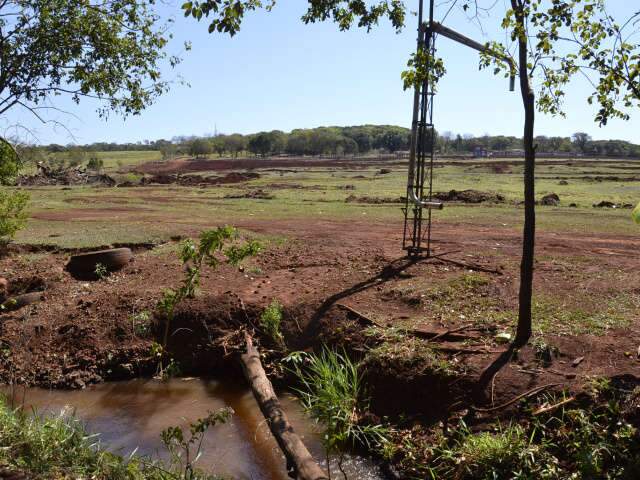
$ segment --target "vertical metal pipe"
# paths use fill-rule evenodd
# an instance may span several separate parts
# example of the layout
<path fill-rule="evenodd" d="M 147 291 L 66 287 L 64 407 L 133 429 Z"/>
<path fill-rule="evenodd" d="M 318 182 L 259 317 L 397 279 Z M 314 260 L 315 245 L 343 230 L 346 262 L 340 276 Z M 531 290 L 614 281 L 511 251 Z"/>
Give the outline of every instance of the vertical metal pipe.
<path fill-rule="evenodd" d="M 415 86 L 414 95 L 413 112 L 409 161 L 408 178 L 407 186 L 408 192 L 407 198 L 410 198 L 410 191 L 414 188 L 416 153 L 417 140 L 418 118 L 420 107 L 420 93 L 421 85 L 419 84 Z M 423 19 L 423 0 L 419 0 L 418 21 L 418 25 L 417 56 L 420 52 L 424 41 L 424 32 L 422 23 Z"/>

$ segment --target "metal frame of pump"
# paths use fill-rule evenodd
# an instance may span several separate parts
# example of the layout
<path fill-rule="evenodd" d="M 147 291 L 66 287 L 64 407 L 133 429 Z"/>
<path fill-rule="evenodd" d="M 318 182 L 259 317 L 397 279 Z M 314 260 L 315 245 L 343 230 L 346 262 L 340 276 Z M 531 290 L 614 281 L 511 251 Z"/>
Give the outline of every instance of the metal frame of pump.
<path fill-rule="evenodd" d="M 417 53 L 427 52 L 425 69 L 426 73 L 424 80 L 416 86 L 414 93 L 413 110 L 406 201 L 403 209 L 404 215 L 403 247 L 409 257 L 432 256 L 432 210 L 442 210 L 445 204 L 433 200 L 433 174 L 435 150 L 435 127 L 433 123 L 435 87 L 431 73 L 435 56 L 435 41 L 437 36 L 441 35 L 465 46 L 507 62 L 510 66 L 510 91 L 514 91 L 516 70 L 514 60 L 434 21 L 434 0 L 429 0 L 428 22 L 423 22 L 424 10 L 424 0 L 420 0 L 418 14 L 418 30 Z"/>

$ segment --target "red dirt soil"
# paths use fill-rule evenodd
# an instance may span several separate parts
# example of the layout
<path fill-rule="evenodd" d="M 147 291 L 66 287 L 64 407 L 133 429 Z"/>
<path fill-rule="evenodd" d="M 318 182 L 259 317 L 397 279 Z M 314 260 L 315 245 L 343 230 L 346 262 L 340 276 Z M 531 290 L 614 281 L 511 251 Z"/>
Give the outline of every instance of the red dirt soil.
<path fill-rule="evenodd" d="M 379 159 L 375 158 L 367 159 L 358 158 L 354 159 L 349 158 L 341 159 L 293 158 L 281 158 L 222 159 L 208 159 L 204 158 L 196 159 L 181 158 L 173 160 L 148 162 L 133 168 L 132 171 L 144 174 L 162 174 L 230 170 L 257 169 L 289 169 L 314 167 L 333 168 L 368 168 L 372 166 L 385 165 L 396 163 L 405 163 L 401 160 L 391 159 Z"/>
<path fill-rule="evenodd" d="M 405 279 L 418 279 L 426 285 L 438 285 L 473 269 L 500 272 L 481 274 L 490 280 L 491 296 L 500 297 L 501 309 L 516 308 L 520 238 L 516 231 L 449 223 L 436 224 L 435 250 L 466 267 L 436 258 L 409 263 L 400 249 L 400 225 L 329 221 L 298 222 L 270 221 L 243 221 L 236 226 L 264 234 L 286 235 L 290 239 L 281 246 L 271 245 L 241 272 L 226 265 L 215 272 L 204 271 L 200 297 L 181 305 L 173 328 L 181 330 L 172 339 L 169 345 L 187 373 L 214 374 L 230 360 L 238 327 L 253 325 L 261 309 L 276 297 L 285 307 L 285 336 L 290 349 L 318 348 L 322 343 L 341 345 L 357 356 L 378 339 L 365 336 L 363 320 L 335 305 L 343 303 L 387 326 L 406 324 L 406 318 L 428 318 L 429 308 L 423 310 L 392 294 Z M 163 289 L 176 286 L 184 275 L 176 255 L 167 249 L 163 252 L 139 251 L 129 266 L 105 280 L 94 282 L 76 281 L 63 269 L 69 255 L 54 253 L 34 259 L 13 253 L 0 261 L 1 274 L 14 284 L 35 277 L 46 283 L 44 302 L 0 315 L 1 381 L 76 388 L 98 381 L 152 374 L 158 360 L 151 355 L 152 334 L 135 334 L 133 315 L 145 311 L 153 312 Z M 627 292 L 640 295 L 639 240 L 629 237 L 541 233 L 538 237 L 538 259 L 536 266 L 536 292 L 563 294 L 569 306 L 575 290 Z M 546 340 L 560 350 L 550 365 L 541 365 L 529 346 L 497 376 L 491 392 L 496 403 L 535 386 L 553 382 L 577 388 L 587 375 L 637 374 L 640 363 L 636 354 L 640 340 L 640 319 L 638 315 L 628 328 L 608 331 L 604 336 L 582 335 L 574 337 L 547 336 Z M 467 403 L 471 386 L 483 368 L 505 347 L 495 345 L 467 347 L 448 341 L 437 345 L 462 350 L 444 355 L 466 372 L 452 381 L 413 369 L 389 365 L 369 377 L 377 414 L 424 413 L 437 399 L 444 410 L 460 399 Z M 462 318 L 450 323 L 428 322 L 427 328 L 444 330 L 464 325 Z M 571 256 L 592 257 L 593 262 L 573 264 Z M 618 272 L 616 277 L 601 277 L 601 272 Z M 571 364 L 578 357 L 585 357 L 576 367 Z M 264 347 L 270 342 L 262 336 Z"/>

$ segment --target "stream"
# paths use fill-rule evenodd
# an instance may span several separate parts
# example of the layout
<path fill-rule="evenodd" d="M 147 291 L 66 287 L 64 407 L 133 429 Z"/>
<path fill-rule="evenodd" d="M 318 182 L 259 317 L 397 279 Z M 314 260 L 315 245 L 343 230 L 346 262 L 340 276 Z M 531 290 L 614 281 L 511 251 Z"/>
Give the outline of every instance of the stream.
<path fill-rule="evenodd" d="M 33 407 L 41 414 L 59 414 L 63 411 L 71 412 L 84 423 L 89 433 L 99 433 L 100 442 L 110 450 L 125 456 L 137 449 L 137 453 L 155 458 L 166 458 L 167 454 L 160 439 L 161 431 L 170 426 L 179 425 L 188 429 L 189 423 L 225 406 L 232 408 L 235 413 L 227 424 L 215 426 L 209 430 L 203 443 L 203 454 L 195 466 L 208 472 L 241 480 L 288 480 L 284 457 L 278 448 L 250 391 L 242 381 L 237 382 L 195 379 L 175 379 L 165 382 L 150 380 L 137 380 L 107 383 L 89 387 L 83 390 L 68 391 L 18 387 L 14 393 L 15 401 L 27 408 Z M 280 398 L 283 407 L 296 431 L 302 438 L 314 457 L 326 468 L 325 454 L 321 442 L 321 430 L 304 412 L 296 398 L 283 393 Z M 372 460 L 363 457 L 346 455 L 342 466 L 349 479 L 366 480 L 377 480 L 385 478 Z M 331 477 L 335 479 L 344 478 L 332 460 Z M 3 387 L 3 393 L 10 393 Z"/>

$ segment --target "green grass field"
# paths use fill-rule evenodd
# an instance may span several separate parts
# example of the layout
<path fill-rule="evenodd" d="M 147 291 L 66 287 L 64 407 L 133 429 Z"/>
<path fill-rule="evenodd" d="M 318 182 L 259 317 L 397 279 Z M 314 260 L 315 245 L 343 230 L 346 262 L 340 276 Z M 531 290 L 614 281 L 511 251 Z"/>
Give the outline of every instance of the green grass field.
<path fill-rule="evenodd" d="M 138 187 L 134 188 L 52 187 L 31 188 L 31 218 L 26 229 L 17 234 L 18 243 L 53 244 L 68 247 L 86 247 L 116 243 L 157 241 L 179 234 L 190 233 L 208 226 L 252 220 L 289 220 L 332 219 L 337 221 L 364 220 L 374 222 L 402 222 L 401 203 L 370 204 L 345 202 L 347 196 L 397 198 L 405 193 L 406 173 L 404 167 L 395 165 L 390 174 L 379 175 L 379 168 L 355 169 L 301 168 L 297 172 L 262 170 L 260 178 L 246 183 L 225 185 L 204 188 L 171 186 Z M 539 162 L 536 181 L 537 199 L 552 191 L 560 196 L 561 204 L 557 207 L 542 206 L 537 209 L 539 231 L 636 235 L 640 230 L 631 220 L 631 211 L 626 209 L 599 209 L 591 206 L 603 200 L 636 205 L 640 198 L 640 170 L 640 162 L 595 161 L 585 166 L 550 165 L 543 161 Z M 507 201 L 502 204 L 447 204 L 443 210 L 435 213 L 436 221 L 465 223 L 488 226 L 495 229 L 520 229 L 524 210 L 516 204 L 522 199 L 522 166 L 510 165 L 505 173 L 494 173 L 491 168 L 480 165 L 444 165 L 434 170 L 434 191 L 473 189 L 503 194 Z M 98 155 L 104 159 L 106 171 L 117 170 L 160 158 L 159 152 L 103 152 Z M 270 200 L 224 198 L 229 195 L 241 194 L 262 188 L 276 198 Z M 595 181 L 593 176 L 617 176 L 620 181 Z M 564 178 L 568 185 L 558 184 Z M 568 207 L 573 202 L 578 208 Z"/>

